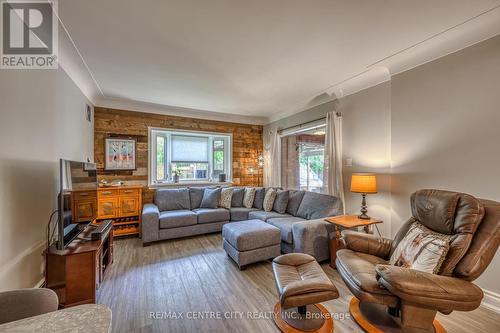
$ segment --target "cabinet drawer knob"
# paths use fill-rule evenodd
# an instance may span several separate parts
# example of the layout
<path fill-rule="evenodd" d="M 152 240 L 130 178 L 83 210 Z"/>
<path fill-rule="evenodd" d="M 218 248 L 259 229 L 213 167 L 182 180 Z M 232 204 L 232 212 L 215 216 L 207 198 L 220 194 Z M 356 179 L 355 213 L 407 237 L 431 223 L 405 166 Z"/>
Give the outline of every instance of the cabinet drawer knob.
<path fill-rule="evenodd" d="M 90 194 L 86 193 L 80 193 L 80 196 L 87 196 Z"/>
<path fill-rule="evenodd" d="M 106 195 L 109 195 L 113 193 L 110 191 L 105 191 L 100 194 Z"/>

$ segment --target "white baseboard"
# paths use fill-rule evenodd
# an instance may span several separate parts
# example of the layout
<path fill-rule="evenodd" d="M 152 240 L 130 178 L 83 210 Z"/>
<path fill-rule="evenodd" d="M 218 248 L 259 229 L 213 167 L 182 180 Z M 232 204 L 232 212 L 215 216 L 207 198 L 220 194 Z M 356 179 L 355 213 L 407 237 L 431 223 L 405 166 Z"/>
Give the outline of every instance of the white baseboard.
<path fill-rule="evenodd" d="M 483 288 L 484 295 L 483 302 L 482 300 L 481 306 L 482 306 L 491 310 L 497 313 L 500 313 L 500 294 L 491 291 L 485 290 Z"/>

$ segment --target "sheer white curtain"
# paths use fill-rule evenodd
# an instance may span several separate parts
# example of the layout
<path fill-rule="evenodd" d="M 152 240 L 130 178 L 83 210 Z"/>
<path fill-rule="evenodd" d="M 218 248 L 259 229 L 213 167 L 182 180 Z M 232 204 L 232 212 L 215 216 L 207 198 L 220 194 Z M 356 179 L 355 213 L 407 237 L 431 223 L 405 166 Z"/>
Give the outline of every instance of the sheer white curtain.
<path fill-rule="evenodd" d="M 277 129 L 270 129 L 263 134 L 265 135 L 264 142 L 264 187 L 281 187 L 281 182 L 280 178 L 281 174 L 281 152 L 280 137 Z"/>
<path fill-rule="evenodd" d="M 344 190 L 343 186 L 342 167 L 342 118 L 340 114 L 335 111 L 330 111 L 326 117 L 326 129 L 324 157 L 325 169 L 324 179 L 325 193 L 336 196 L 341 200 L 344 211 L 345 212 Z"/>

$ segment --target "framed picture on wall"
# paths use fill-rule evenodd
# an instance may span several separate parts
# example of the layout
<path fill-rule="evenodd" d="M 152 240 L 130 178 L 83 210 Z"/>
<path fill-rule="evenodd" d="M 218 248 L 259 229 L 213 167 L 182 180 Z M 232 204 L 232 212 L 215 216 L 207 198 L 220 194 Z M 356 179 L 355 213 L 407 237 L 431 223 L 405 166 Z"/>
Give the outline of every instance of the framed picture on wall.
<path fill-rule="evenodd" d="M 136 139 L 112 138 L 105 138 L 105 170 L 136 170 Z"/>

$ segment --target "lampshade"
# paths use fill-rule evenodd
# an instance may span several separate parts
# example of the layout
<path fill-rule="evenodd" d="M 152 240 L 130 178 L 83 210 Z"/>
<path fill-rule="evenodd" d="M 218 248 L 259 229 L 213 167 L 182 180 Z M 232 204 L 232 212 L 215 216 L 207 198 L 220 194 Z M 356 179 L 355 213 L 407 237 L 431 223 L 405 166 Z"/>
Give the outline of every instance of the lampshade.
<path fill-rule="evenodd" d="M 368 174 L 352 174 L 351 187 L 351 192 L 360 193 L 377 193 L 377 189 L 376 176 L 375 174 Z"/>

